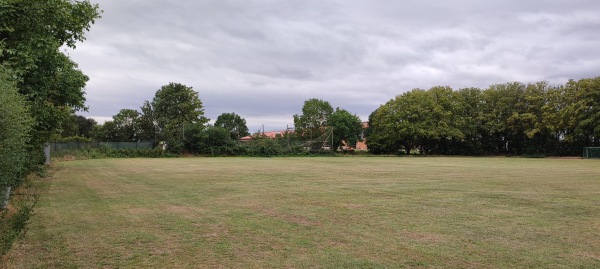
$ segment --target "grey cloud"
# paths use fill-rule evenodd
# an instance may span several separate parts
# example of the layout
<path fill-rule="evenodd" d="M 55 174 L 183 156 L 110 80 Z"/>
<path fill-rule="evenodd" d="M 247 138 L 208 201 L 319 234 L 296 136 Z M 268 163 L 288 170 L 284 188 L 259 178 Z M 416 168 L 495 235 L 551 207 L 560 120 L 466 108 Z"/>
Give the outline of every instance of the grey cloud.
<path fill-rule="evenodd" d="M 291 115 L 299 113 L 304 99 L 321 98 L 359 115 L 365 120 L 369 113 L 396 95 L 413 88 L 429 88 L 436 85 L 448 85 L 454 87 L 486 87 L 494 83 L 547 80 L 554 83 L 563 83 L 569 78 L 597 76 L 600 51 L 600 2 L 591 0 L 527 2 L 514 0 L 500 1 L 463 0 L 459 1 L 316 0 L 178 1 L 138 0 L 118 1 L 100 0 L 99 5 L 106 11 L 92 28 L 87 40 L 70 53 L 91 80 L 87 88 L 90 116 L 109 117 L 117 113 L 120 108 L 138 108 L 144 100 L 150 100 L 157 89 L 168 82 L 182 82 L 199 91 L 210 118 L 224 112 L 235 112 L 248 118 L 254 128 L 267 124 L 272 128 L 280 128 L 292 123 Z"/>

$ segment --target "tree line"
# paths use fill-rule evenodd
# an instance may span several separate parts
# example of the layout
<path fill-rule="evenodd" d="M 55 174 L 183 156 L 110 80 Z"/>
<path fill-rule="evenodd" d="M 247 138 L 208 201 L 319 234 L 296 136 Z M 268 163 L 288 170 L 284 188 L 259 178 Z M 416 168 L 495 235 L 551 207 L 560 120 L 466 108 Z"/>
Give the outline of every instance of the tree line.
<path fill-rule="evenodd" d="M 245 119 L 233 112 L 220 114 L 213 124 L 208 124 L 209 120 L 204 115 L 203 105 L 196 91 L 191 87 L 178 83 L 170 83 L 158 89 L 152 101 L 144 101 L 139 111 L 132 109 L 122 109 L 108 121 L 99 126 L 95 120 L 74 114 L 63 122 L 62 131 L 54 135 L 53 141 L 87 141 L 128 142 L 143 141 L 166 142 L 168 152 L 179 154 L 238 155 L 264 155 L 299 154 L 311 149 L 306 147 L 306 142 L 320 138 L 335 150 L 346 144 L 354 144 L 361 139 L 362 131 L 360 118 L 346 110 L 338 108 L 334 110 L 329 102 L 318 99 L 310 99 L 305 102 L 300 115 L 294 115 L 295 131 L 286 132 L 274 138 L 267 139 L 259 132 L 255 133 L 251 140 L 240 143 L 240 139 L 250 135 Z M 331 128 L 336 129 L 329 138 L 322 138 Z M 315 150 L 318 143 L 314 143 Z"/>
<path fill-rule="evenodd" d="M 540 156 L 563 155 L 581 156 L 582 148 L 588 146 L 600 146 L 600 77 L 568 81 L 565 85 L 550 85 L 546 82 L 524 83 L 517 82 L 493 85 L 486 89 L 466 88 L 455 91 L 449 87 L 434 87 L 428 90 L 416 89 L 397 96 L 381 106 L 369 115 L 369 127 L 366 133 L 368 147 L 371 152 L 377 154 L 419 153 L 424 154 L 469 155 L 536 155 Z"/>
<path fill-rule="evenodd" d="M 568 81 L 565 85 L 550 85 L 546 82 L 526 83 L 515 82 L 493 85 L 485 89 L 467 88 L 456 90 L 446 86 L 436 86 L 428 90 L 416 89 L 397 96 L 373 111 L 369 117 L 368 129 L 363 130 L 360 119 L 345 109 L 333 108 L 329 102 L 314 98 L 305 101 L 300 114 L 293 115 L 295 130 L 277 137 L 282 141 L 270 144 L 274 152 L 289 152 L 282 149 L 292 146 L 318 150 L 323 143 L 308 143 L 314 141 L 325 142 L 334 150 L 353 145 L 364 137 L 371 153 L 376 154 L 498 155 L 563 156 L 579 156 L 584 146 L 599 146 L 600 116 L 598 105 L 600 101 L 600 77 Z M 175 153 L 243 155 L 248 153 L 247 146 L 257 142 L 250 142 L 245 146 L 238 143 L 240 138 L 249 135 L 245 119 L 234 113 L 222 113 L 213 125 L 207 124 L 202 105 L 197 93 L 190 87 L 176 83 L 169 83 L 157 91 L 153 100 L 144 102 L 140 110 L 124 109 L 103 125 L 93 127 L 95 121 L 73 114 L 70 120 L 65 121 L 63 136 L 73 136 L 79 133 L 68 132 L 78 121 L 80 133 L 91 139 L 106 141 L 167 141 L 171 152 Z M 262 138 L 258 134 L 253 140 Z"/>

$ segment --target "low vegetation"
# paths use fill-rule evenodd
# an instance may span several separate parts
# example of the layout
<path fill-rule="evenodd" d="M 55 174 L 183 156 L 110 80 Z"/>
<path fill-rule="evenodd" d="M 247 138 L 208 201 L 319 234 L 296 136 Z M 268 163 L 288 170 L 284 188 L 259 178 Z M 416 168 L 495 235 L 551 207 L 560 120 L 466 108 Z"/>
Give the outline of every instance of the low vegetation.
<path fill-rule="evenodd" d="M 346 157 L 342 158 L 306 157 L 302 158 L 229 158 L 103 159 L 57 163 L 47 180 L 38 181 L 45 189 L 25 237 L 4 258 L 4 268 L 35 268 L 44 267 L 77 268 L 269 268 L 400 268 L 404 267 L 441 268 L 600 268 L 600 166 L 597 160 L 560 159 L 487 158 Z"/>

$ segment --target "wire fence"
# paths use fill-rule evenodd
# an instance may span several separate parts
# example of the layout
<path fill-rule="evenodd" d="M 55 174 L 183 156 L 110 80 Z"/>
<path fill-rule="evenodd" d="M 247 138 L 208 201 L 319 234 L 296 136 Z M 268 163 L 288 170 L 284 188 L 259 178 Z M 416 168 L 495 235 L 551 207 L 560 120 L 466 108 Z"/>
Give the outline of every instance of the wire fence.
<path fill-rule="evenodd" d="M 583 157 L 586 158 L 600 158 L 600 147 L 586 147 L 584 148 Z"/>

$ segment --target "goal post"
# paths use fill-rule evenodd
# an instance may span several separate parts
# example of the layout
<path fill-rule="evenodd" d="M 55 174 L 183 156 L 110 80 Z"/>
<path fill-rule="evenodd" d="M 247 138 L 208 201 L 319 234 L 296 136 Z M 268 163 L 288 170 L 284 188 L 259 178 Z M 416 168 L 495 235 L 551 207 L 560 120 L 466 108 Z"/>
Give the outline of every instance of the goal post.
<path fill-rule="evenodd" d="M 312 151 L 329 151 L 333 149 L 333 138 L 334 140 L 333 133 L 333 127 L 328 127 L 321 130 L 324 132 L 318 137 L 317 138 L 306 141 L 304 145 L 306 149 L 307 148 Z"/>
<path fill-rule="evenodd" d="M 583 158 L 600 158 L 600 147 L 584 147 L 583 154 Z"/>

